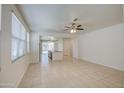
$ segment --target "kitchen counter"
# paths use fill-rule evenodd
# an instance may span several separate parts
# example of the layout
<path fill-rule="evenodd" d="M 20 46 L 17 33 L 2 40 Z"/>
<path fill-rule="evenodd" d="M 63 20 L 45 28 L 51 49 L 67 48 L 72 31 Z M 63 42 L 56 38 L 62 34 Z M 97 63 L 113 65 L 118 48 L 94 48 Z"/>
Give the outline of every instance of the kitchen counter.
<path fill-rule="evenodd" d="M 63 51 L 48 51 L 48 57 L 52 60 L 63 60 Z"/>

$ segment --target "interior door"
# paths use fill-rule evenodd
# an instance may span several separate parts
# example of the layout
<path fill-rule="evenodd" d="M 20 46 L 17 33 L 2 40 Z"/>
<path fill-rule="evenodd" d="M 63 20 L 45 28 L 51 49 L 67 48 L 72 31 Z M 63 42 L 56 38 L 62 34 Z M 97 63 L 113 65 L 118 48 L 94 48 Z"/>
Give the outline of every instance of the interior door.
<path fill-rule="evenodd" d="M 64 56 L 71 56 L 72 54 L 72 48 L 71 43 L 71 39 L 64 39 Z"/>

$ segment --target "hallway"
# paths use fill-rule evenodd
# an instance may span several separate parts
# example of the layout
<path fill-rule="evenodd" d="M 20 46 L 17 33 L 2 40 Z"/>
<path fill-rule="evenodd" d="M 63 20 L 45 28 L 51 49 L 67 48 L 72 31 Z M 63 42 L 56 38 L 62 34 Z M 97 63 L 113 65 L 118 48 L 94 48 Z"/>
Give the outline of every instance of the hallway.
<path fill-rule="evenodd" d="M 88 62 L 69 58 L 65 58 L 64 61 L 60 62 L 46 62 L 39 64 L 31 64 L 28 69 L 21 83 L 20 83 L 19 87 L 27 87 L 31 88 L 35 87 L 35 88 L 39 87 L 50 88 L 54 88 L 52 87 L 59 88 L 74 87 L 76 88 L 81 87 L 79 88 L 88 87 L 108 87 L 122 87 L 123 77 L 123 72 L 110 68 L 103 66 Z"/>
<path fill-rule="evenodd" d="M 48 51 L 43 51 L 45 52 L 42 52 L 41 57 L 40 61 L 41 59 L 41 64 L 48 64 L 49 63 L 48 56 Z"/>

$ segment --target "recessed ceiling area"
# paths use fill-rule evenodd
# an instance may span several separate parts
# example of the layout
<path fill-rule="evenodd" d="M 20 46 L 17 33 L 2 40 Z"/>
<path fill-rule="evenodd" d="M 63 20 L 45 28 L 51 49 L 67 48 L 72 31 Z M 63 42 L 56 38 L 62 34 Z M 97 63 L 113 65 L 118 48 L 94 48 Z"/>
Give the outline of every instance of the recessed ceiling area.
<path fill-rule="evenodd" d="M 32 31 L 45 32 L 51 32 L 66 33 L 70 33 L 66 31 L 64 31 L 65 26 L 71 24 L 71 23 L 74 18 L 78 18 L 79 19 L 78 21 L 82 26 L 84 29 L 84 31 L 91 31 L 106 27 L 116 24 L 121 23 L 123 20 L 123 6 L 118 4 L 72 4 L 74 5 L 68 4 L 23 4 L 25 5 L 22 4 L 18 5 L 17 6 L 25 19 L 27 22 L 29 26 Z M 83 30 L 82 31 L 83 33 Z"/>
<path fill-rule="evenodd" d="M 40 40 L 50 40 L 48 41 L 52 40 L 56 40 L 61 39 L 56 37 L 50 36 L 42 36 L 41 35 Z"/>

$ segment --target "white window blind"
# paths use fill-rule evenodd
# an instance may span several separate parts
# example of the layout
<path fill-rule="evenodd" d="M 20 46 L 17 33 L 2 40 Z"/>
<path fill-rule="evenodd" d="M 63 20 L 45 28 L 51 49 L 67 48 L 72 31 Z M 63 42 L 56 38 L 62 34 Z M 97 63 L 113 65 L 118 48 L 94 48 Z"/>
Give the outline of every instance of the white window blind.
<path fill-rule="evenodd" d="M 27 52 L 30 52 L 30 37 L 28 36 L 30 36 L 28 31 L 27 33 Z"/>
<path fill-rule="evenodd" d="M 27 35 L 26 31 L 24 27 L 15 15 L 16 14 L 12 13 L 12 48 L 11 53 L 12 57 L 11 55 L 13 61 L 14 60 L 15 60 L 24 55 L 25 55 L 26 51 L 26 48 L 27 44 L 26 46 L 27 42 L 26 35 Z"/>

